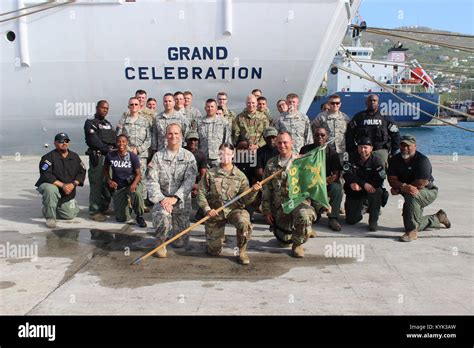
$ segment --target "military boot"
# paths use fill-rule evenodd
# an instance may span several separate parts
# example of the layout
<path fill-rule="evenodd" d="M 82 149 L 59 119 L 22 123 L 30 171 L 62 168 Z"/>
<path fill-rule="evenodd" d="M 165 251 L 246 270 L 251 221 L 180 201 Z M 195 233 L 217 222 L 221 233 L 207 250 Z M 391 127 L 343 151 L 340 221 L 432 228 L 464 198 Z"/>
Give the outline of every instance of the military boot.
<path fill-rule="evenodd" d="M 308 237 L 311 238 L 315 238 L 316 236 L 316 231 L 315 231 L 311 229 L 312 230 L 308 233 Z"/>
<path fill-rule="evenodd" d="M 405 233 L 405 234 L 400 237 L 400 241 L 406 242 L 410 242 L 417 239 L 417 230 L 415 229 L 410 231 Z"/>
<path fill-rule="evenodd" d="M 293 242 L 292 251 L 292 256 L 296 258 L 303 258 L 305 253 L 304 250 L 303 246 L 301 245 L 302 244 L 298 245 L 294 243 Z"/>
<path fill-rule="evenodd" d="M 250 260 L 246 252 L 247 243 L 246 243 L 241 247 L 239 249 L 239 254 L 238 258 L 239 262 L 243 265 L 247 265 L 250 264 Z"/>
<path fill-rule="evenodd" d="M 165 246 L 161 248 L 153 255 L 156 257 L 161 258 L 165 258 L 167 257 L 167 253 L 166 246 Z"/>
<path fill-rule="evenodd" d="M 329 218 L 328 225 L 331 230 L 336 231 L 341 231 L 341 226 L 338 221 L 337 219 L 333 218 Z"/>
<path fill-rule="evenodd" d="M 52 218 L 48 219 L 46 221 L 46 226 L 50 228 L 56 228 L 56 220 Z"/>
<path fill-rule="evenodd" d="M 447 214 L 441 209 L 434 215 L 436 215 L 438 219 L 441 224 L 445 225 L 446 228 L 450 228 L 451 226 L 450 220 L 448 218 Z"/>

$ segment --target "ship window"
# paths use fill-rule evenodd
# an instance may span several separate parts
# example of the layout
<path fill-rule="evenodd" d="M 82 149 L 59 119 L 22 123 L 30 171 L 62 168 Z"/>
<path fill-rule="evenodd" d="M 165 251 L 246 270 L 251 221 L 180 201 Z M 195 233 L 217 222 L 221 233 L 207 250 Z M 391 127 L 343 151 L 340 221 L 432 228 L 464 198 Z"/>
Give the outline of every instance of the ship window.
<path fill-rule="evenodd" d="M 352 52 L 351 54 L 354 56 L 358 55 L 357 54 L 357 52 Z"/>
<path fill-rule="evenodd" d="M 347 79 L 350 79 L 350 75 L 349 76 L 348 74 Z"/>
<path fill-rule="evenodd" d="M 375 66 L 376 65 L 372 64 L 372 67 L 375 68 Z"/>
<path fill-rule="evenodd" d="M 387 65 L 385 63 L 384 67 L 387 68 Z"/>
<path fill-rule="evenodd" d="M 16 38 L 16 34 L 12 31 L 8 31 L 6 34 L 6 38 L 9 42 L 13 42 Z"/>

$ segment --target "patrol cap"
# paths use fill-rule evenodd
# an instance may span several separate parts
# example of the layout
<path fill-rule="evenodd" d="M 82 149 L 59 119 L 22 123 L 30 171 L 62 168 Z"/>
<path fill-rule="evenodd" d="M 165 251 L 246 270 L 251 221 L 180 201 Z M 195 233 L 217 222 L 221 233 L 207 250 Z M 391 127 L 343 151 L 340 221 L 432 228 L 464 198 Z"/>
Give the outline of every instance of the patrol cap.
<path fill-rule="evenodd" d="M 273 127 L 269 127 L 265 129 L 264 134 L 264 138 L 271 136 L 276 136 L 278 135 L 278 131 L 274 128 Z"/>
<path fill-rule="evenodd" d="M 199 135 L 197 131 L 191 130 L 187 133 L 186 138 L 186 140 L 193 139 L 198 139 L 199 141 Z"/>
<path fill-rule="evenodd" d="M 400 143 L 404 143 L 408 145 L 412 145 L 416 144 L 416 139 L 413 135 L 407 134 L 408 135 L 403 135 L 401 138 Z"/>
<path fill-rule="evenodd" d="M 55 142 L 59 142 L 65 140 L 71 141 L 70 140 L 69 136 L 65 133 L 59 133 L 55 136 L 54 140 Z"/>
<path fill-rule="evenodd" d="M 373 146 L 371 139 L 368 137 L 364 137 L 360 138 L 357 142 L 357 145 L 368 145 Z"/>

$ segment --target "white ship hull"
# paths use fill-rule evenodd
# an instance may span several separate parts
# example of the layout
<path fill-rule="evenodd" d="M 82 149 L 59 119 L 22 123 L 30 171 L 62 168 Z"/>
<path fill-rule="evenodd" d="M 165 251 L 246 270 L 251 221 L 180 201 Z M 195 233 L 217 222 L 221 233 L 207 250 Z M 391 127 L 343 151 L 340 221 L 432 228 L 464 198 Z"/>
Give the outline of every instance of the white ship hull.
<path fill-rule="evenodd" d="M 94 104 L 102 98 L 110 102 L 109 118 L 113 124 L 126 108 L 128 99 L 138 89 L 145 89 L 149 96 L 157 98 L 160 110 L 163 93 L 189 89 L 194 95 L 193 106 L 203 109 L 204 100 L 226 90 L 229 95 L 231 109 L 238 111 L 244 107 L 245 97 L 254 87 L 262 89 L 271 107 L 289 92 L 300 94 L 302 111 L 307 110 L 344 36 L 348 24 L 358 8 L 360 1 L 329 0 L 313 1 L 138 1 L 129 3 L 118 1 L 81 1 L 9 21 L 0 24 L 3 37 L 0 41 L 1 59 L 1 129 L 0 154 L 40 154 L 45 152 L 44 144 L 51 144 L 54 134 L 64 130 L 72 137 L 73 149 L 84 149 L 83 122 L 94 113 Z M 40 2 L 20 0 L 0 3 L 1 14 Z M 5 36 L 12 30 L 16 37 L 14 41 L 8 41 Z"/>

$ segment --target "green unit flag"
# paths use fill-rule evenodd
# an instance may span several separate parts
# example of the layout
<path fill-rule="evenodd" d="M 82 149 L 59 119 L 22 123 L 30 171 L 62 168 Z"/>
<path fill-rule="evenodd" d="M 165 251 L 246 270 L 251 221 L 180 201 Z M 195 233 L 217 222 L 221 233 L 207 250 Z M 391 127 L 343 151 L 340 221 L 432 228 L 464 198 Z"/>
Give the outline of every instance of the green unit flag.
<path fill-rule="evenodd" d="M 287 169 L 288 189 L 289 198 L 282 206 L 286 215 L 308 198 L 318 202 L 327 208 L 330 208 L 327 192 L 326 179 L 326 152 L 324 146 L 315 149 L 300 158 L 293 160 L 292 165 Z"/>

